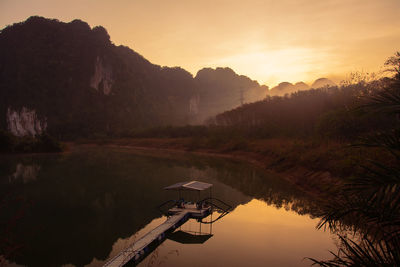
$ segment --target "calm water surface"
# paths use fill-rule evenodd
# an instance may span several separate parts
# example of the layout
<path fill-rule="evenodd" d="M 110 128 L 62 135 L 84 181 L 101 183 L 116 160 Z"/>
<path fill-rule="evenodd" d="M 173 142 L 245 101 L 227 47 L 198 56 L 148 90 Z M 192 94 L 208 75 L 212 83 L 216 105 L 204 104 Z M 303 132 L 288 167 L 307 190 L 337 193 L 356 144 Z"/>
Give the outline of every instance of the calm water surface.
<path fill-rule="evenodd" d="M 37 266 L 101 266 L 110 258 L 152 229 L 166 220 L 157 209 L 157 205 L 169 199 L 177 198 L 176 193 L 161 190 L 167 185 L 186 180 L 198 180 L 214 184 L 213 195 L 231 204 L 234 208 L 233 212 L 211 225 L 202 225 L 191 219 L 180 230 L 213 234 L 204 244 L 183 244 L 168 239 L 152 252 L 139 266 L 310 266 L 311 262 L 303 259 L 307 257 L 330 259 L 329 250 L 336 250 L 335 235 L 314 228 L 320 219 L 314 217 L 318 212 L 318 205 L 287 183 L 254 167 L 234 161 L 183 154 L 173 155 L 150 155 L 138 154 L 132 150 L 119 148 L 82 148 L 63 155 L 1 156 L 0 163 L 1 227 L 1 239 L 10 241 L 8 245 L 0 248 L 6 256 L 8 265 Z M 206 197 L 209 192 L 205 192 L 199 197 Z M 186 194 L 186 198 L 194 197 Z"/>

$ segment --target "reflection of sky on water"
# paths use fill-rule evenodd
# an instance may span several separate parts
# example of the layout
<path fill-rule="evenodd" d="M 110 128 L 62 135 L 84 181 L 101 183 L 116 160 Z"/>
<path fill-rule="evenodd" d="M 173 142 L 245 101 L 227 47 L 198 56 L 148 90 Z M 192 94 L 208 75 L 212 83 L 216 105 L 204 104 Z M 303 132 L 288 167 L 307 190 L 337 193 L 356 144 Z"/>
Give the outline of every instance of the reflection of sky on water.
<path fill-rule="evenodd" d="M 329 234 L 314 229 L 318 219 L 311 219 L 309 215 L 302 216 L 297 214 L 314 214 L 318 206 L 286 182 L 250 166 L 230 160 L 200 157 L 187 154 L 176 159 L 137 155 L 126 149 L 95 148 L 78 151 L 62 155 L 46 155 L 9 157 L 2 160 L 0 174 L 1 194 L 13 194 L 33 203 L 13 231 L 16 241 L 25 245 L 18 255 L 10 258 L 10 262 L 32 266 L 100 266 L 108 259 L 165 220 L 155 208 L 159 204 L 176 196 L 176 192 L 165 192 L 161 188 L 180 181 L 195 179 L 214 184 L 213 195 L 233 205 L 235 210 L 213 225 L 213 237 L 201 245 L 185 245 L 167 240 L 141 263 L 141 265 L 182 266 L 193 265 L 192 261 L 199 262 L 200 266 L 218 266 L 222 264 L 229 266 L 252 266 L 267 265 L 276 266 L 310 265 L 307 261 L 300 262 L 303 257 L 324 258 L 334 246 Z M 34 166 L 35 171 L 25 173 L 34 174 L 35 179 L 24 179 L 25 168 Z M 10 215 L 16 208 L 11 201 L 2 216 Z M 195 222 L 190 221 L 182 227 L 198 227 Z M 19 171 L 18 179 L 8 179 Z M 207 191 L 200 197 L 208 197 Z"/>
<path fill-rule="evenodd" d="M 294 212 L 269 206 L 265 202 L 254 199 L 248 203 L 239 206 L 230 214 L 212 225 L 213 237 L 203 244 L 194 244 L 186 245 L 175 242 L 168 239 L 142 262 L 139 266 L 310 266 L 310 261 L 303 260 L 305 256 L 322 259 L 328 259 L 330 255 L 328 250 L 335 250 L 333 236 L 326 232 L 315 230 L 318 219 L 312 219 L 308 216 L 301 216 Z M 199 231 L 199 224 L 192 219 L 181 228 L 186 231 Z M 156 219 L 149 225 L 145 227 L 145 232 L 151 229 L 164 221 L 163 219 Z M 203 225 L 202 232 L 208 233 L 209 227 Z"/>

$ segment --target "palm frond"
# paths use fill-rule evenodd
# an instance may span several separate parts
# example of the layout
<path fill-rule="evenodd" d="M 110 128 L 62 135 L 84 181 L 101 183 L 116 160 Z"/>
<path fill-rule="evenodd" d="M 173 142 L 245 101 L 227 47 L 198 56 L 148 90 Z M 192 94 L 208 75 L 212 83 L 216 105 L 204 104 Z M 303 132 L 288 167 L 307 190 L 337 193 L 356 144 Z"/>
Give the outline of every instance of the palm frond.
<path fill-rule="evenodd" d="M 317 260 L 312 258 L 308 258 L 315 265 L 332 267 L 343 266 L 399 266 L 399 262 L 398 260 L 400 256 L 397 248 L 398 240 L 393 240 L 393 242 L 381 241 L 377 243 L 365 235 L 359 243 L 343 236 L 339 236 L 341 242 L 341 246 L 336 254 L 331 251 L 331 253 L 334 257 L 332 260 L 324 261 Z"/>
<path fill-rule="evenodd" d="M 390 86 L 392 87 L 387 87 L 382 90 L 377 92 L 373 95 L 367 98 L 367 102 L 360 107 L 372 110 L 375 112 L 381 112 L 399 114 L 400 112 L 400 88 L 397 86 Z"/>
<path fill-rule="evenodd" d="M 379 147 L 384 149 L 388 151 L 394 156 L 395 156 L 397 160 L 400 160 L 400 129 L 394 129 L 392 130 L 387 132 L 383 132 L 361 138 L 357 143 L 351 145 L 351 147 Z"/>

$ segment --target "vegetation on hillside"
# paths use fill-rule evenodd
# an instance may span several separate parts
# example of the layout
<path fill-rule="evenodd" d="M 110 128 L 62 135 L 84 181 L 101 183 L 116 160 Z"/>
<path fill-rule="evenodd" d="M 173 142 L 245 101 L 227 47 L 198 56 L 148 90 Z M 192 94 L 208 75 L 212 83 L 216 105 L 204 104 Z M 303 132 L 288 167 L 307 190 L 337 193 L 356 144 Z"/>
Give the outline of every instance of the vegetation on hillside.
<path fill-rule="evenodd" d="M 363 174 L 354 176 L 346 180 L 338 197 L 326 203 L 319 227 L 326 227 L 339 233 L 341 244 L 337 253 L 333 253 L 334 259 L 327 261 L 320 261 L 313 259 L 314 263 L 324 266 L 400 266 L 400 260 L 400 128 L 399 124 L 400 116 L 400 53 L 393 57 L 385 63 L 390 66 L 395 73 L 394 77 L 384 88 L 365 97 L 366 103 L 360 107 L 370 113 L 384 114 L 393 119 L 391 128 L 370 134 L 354 146 L 371 147 L 378 147 L 388 152 L 391 156 L 392 165 L 382 159 L 365 159 L 361 166 L 366 170 Z M 353 232 L 357 237 L 352 237 L 348 235 L 349 231 Z"/>
<path fill-rule="evenodd" d="M 390 79 L 386 78 L 381 80 L 368 83 L 361 82 L 357 84 L 345 85 L 338 87 L 329 87 L 298 92 L 289 96 L 279 97 L 268 97 L 264 100 L 255 103 L 247 104 L 235 109 L 218 115 L 205 126 L 186 126 L 176 127 L 168 126 L 138 129 L 134 130 L 126 136 L 135 137 L 153 137 L 178 138 L 182 137 L 205 138 L 220 138 L 222 143 L 234 139 L 242 138 L 246 140 L 253 139 L 278 138 L 278 137 L 320 140 L 328 139 L 348 142 L 377 131 L 384 131 L 393 127 L 393 123 L 398 124 L 395 118 L 396 114 L 385 114 L 358 108 L 366 101 L 366 97 L 380 91 L 391 83 Z"/>
<path fill-rule="evenodd" d="M 199 87 L 199 98 L 198 109 L 199 113 L 197 117 L 197 123 L 201 123 L 208 118 L 223 112 L 247 103 L 255 102 L 264 98 L 268 91 L 268 87 L 264 85 L 260 86 L 258 82 L 251 79 L 243 75 L 239 75 L 229 68 L 218 68 L 214 69 L 208 68 L 200 69 L 194 78 Z"/>
<path fill-rule="evenodd" d="M 353 139 L 358 136 L 379 129 L 386 129 L 392 126 L 393 115 L 385 115 L 377 113 L 368 113 L 356 107 L 362 104 L 364 100 L 363 96 L 370 95 L 384 88 L 385 84 L 389 82 L 387 78 L 369 83 L 361 82 L 357 84 L 345 85 L 338 87 L 328 87 L 297 92 L 285 97 L 267 97 L 265 100 L 243 106 L 236 109 L 219 114 L 212 123 L 216 125 L 234 127 L 239 131 L 257 137 L 289 136 L 290 137 L 305 137 L 310 136 L 315 137 L 319 136 L 345 140 Z"/>
<path fill-rule="evenodd" d="M 62 139 L 68 139 L 99 134 L 108 135 L 116 134 L 137 126 L 148 127 L 164 123 L 183 124 L 188 122 L 189 110 L 188 101 L 197 89 L 191 74 L 180 68 L 164 68 L 152 64 L 140 55 L 128 48 L 112 44 L 106 30 L 99 26 L 92 28 L 85 22 L 78 20 L 66 23 L 39 17 L 30 17 L 27 21 L 7 27 L 0 32 L 0 128 L 7 129 L 6 113 L 8 109 L 18 111 L 25 107 L 36 112 L 41 119 L 46 118 L 49 134 Z"/>
<path fill-rule="evenodd" d="M 366 136 L 374 132 L 387 130 L 400 123 L 394 118 L 398 115 L 391 113 L 372 112 L 367 109 L 361 108 L 368 100 L 368 96 L 372 96 L 390 87 L 393 82 L 393 78 L 384 78 L 376 80 L 360 79 L 359 76 L 355 83 L 351 82 L 345 82 L 340 86 L 327 86 L 322 88 L 296 92 L 286 96 L 267 96 L 264 100 L 253 103 L 245 104 L 237 108 L 222 113 L 208 120 L 207 126 L 182 126 L 178 127 L 168 126 L 145 128 L 137 128 L 131 131 L 127 136 L 136 137 L 166 137 L 172 138 L 189 137 L 220 138 L 226 141 L 239 138 L 247 139 L 259 139 L 283 137 L 288 138 L 297 138 L 318 140 L 327 139 L 347 142 L 356 140 L 361 136 Z"/>
<path fill-rule="evenodd" d="M 78 20 L 66 23 L 41 17 L 33 16 L 22 22 L 6 27 L 0 31 L 0 129 L 8 130 L 6 117 L 8 110 L 18 112 L 24 107 L 29 110 L 34 110 L 40 120 L 46 121 L 48 133 L 60 139 L 71 140 L 84 137 L 89 138 L 100 136 L 114 137 L 126 133 L 133 129 L 170 125 L 183 125 L 196 122 L 200 123 L 207 117 L 241 105 L 241 94 L 247 102 L 262 99 L 267 89 L 245 76 L 241 76 L 228 68 L 206 69 L 200 70 L 196 77 L 180 67 L 162 67 L 151 63 L 142 56 L 127 47 L 113 45 L 105 28 L 98 26 L 92 28 L 85 22 Z"/>
<path fill-rule="evenodd" d="M 31 153 L 58 152 L 62 152 L 62 146 L 59 142 L 49 135 L 45 133 L 38 135 L 34 137 L 31 136 L 17 137 L 9 133 L 4 131 L 0 131 L 0 153 Z"/>

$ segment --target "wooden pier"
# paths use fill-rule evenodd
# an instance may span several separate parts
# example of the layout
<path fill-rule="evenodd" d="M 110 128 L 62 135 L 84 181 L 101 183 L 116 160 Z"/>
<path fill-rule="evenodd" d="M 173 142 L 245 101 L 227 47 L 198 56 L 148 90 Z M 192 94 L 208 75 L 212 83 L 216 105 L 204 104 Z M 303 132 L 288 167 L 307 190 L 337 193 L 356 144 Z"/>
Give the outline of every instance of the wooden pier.
<path fill-rule="evenodd" d="M 183 211 L 168 218 L 165 222 L 148 233 L 136 242 L 122 251 L 104 265 L 108 267 L 116 267 L 122 266 L 132 260 L 137 261 L 141 260 L 141 257 L 145 256 L 150 248 L 148 248 L 153 242 L 161 243 L 165 238 L 166 233 L 174 230 L 180 226 L 188 220 L 190 216 L 190 211 Z"/>
<path fill-rule="evenodd" d="M 106 263 L 103 267 L 119 267 L 123 266 L 129 262 L 137 264 L 146 257 L 149 252 L 164 241 L 167 234 L 172 232 L 186 222 L 191 218 L 201 219 L 207 217 L 212 211 L 210 205 L 206 205 L 206 203 L 196 203 L 181 202 L 167 211 L 170 216 L 165 222 L 149 232 L 141 238 L 118 254 Z M 200 191 L 211 187 L 211 184 L 194 181 L 190 182 L 185 182 L 177 184 L 164 188 L 168 190 L 187 190 Z"/>
<path fill-rule="evenodd" d="M 131 261 L 138 262 L 142 260 L 150 250 L 151 245 L 157 245 L 165 240 L 167 234 L 174 231 L 177 228 L 186 222 L 191 218 L 195 218 L 204 217 L 209 215 L 209 209 L 203 209 L 197 210 L 189 208 L 187 209 L 183 208 L 181 209 L 175 208 L 173 211 L 174 215 L 170 216 L 165 222 L 154 229 L 145 235 L 133 244 L 122 251 L 104 265 L 104 267 L 119 267 L 124 265 Z"/>

